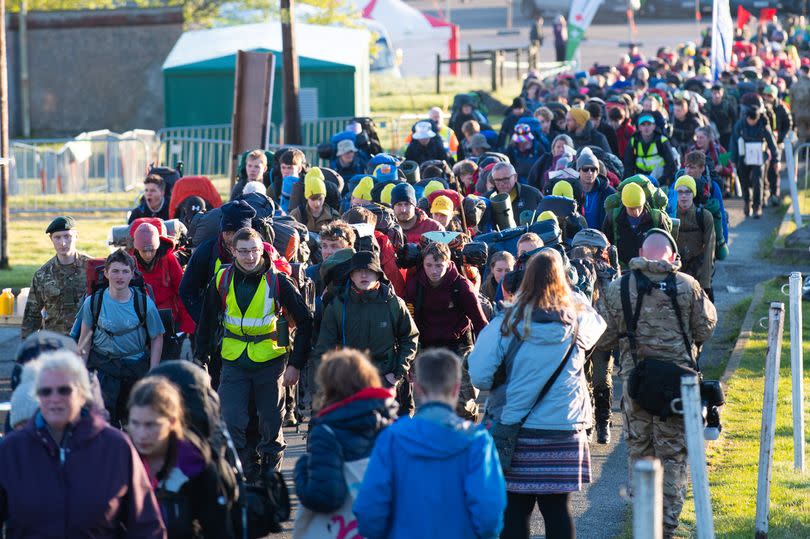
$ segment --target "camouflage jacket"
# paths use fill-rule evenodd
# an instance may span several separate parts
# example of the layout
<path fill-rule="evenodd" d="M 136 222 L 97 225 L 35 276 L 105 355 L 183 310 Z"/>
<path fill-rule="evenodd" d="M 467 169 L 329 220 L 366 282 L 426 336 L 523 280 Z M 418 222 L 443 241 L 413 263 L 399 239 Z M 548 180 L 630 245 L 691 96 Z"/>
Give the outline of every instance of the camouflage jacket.
<path fill-rule="evenodd" d="M 79 252 L 74 263 L 62 266 L 55 256 L 36 271 L 33 278 L 21 326 L 21 338 L 25 339 L 29 334 L 41 329 L 45 329 L 68 335 L 74 323 L 76 314 L 86 293 L 86 264 L 89 256 Z"/>
<path fill-rule="evenodd" d="M 691 356 L 684 343 L 670 297 L 662 290 L 654 287 L 642 303 L 636 333 L 639 361 L 644 358 L 670 359 L 684 366 L 691 366 Z M 705 342 L 711 337 L 717 322 L 716 310 L 697 281 L 690 276 L 679 272 L 680 262 L 656 261 L 638 257 L 630 260 L 630 270 L 639 270 L 654 283 L 663 282 L 670 273 L 675 272 L 677 291 L 677 301 L 681 311 L 683 326 L 693 346 L 693 352 L 696 356 L 695 345 Z M 626 332 L 626 327 L 620 292 L 621 279 L 616 279 L 608 288 L 600 312 L 607 323 L 607 328 L 597 345 L 599 349 L 612 350 L 618 345 L 620 350 L 621 375 L 628 378 L 634 365 Z M 637 295 L 636 277 L 633 273 L 629 276 L 630 310 L 634 312 Z"/>

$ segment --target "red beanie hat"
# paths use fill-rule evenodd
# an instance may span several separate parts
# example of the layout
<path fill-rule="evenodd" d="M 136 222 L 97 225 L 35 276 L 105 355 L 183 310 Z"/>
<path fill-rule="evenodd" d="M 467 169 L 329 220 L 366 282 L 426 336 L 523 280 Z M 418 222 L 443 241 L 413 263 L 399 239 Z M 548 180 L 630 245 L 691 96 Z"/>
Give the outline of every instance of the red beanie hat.
<path fill-rule="evenodd" d="M 134 234 L 134 245 L 135 249 L 142 249 L 147 247 L 158 248 L 160 243 L 158 229 L 153 225 L 149 223 L 142 223 L 136 230 Z"/>

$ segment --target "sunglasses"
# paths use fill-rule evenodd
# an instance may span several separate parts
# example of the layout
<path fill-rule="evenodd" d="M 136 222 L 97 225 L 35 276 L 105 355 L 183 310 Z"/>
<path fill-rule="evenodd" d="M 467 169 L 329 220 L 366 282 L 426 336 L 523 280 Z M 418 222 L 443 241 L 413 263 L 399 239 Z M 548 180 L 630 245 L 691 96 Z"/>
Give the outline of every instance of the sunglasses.
<path fill-rule="evenodd" d="M 37 389 L 36 393 L 38 397 L 45 398 L 51 396 L 55 392 L 60 396 L 67 396 L 71 395 L 73 391 L 73 387 L 69 385 L 62 385 L 64 386 L 50 387 L 41 387 Z"/>
<path fill-rule="evenodd" d="M 491 177 L 491 180 L 494 182 L 503 182 L 511 180 L 512 176 L 510 175 L 511 176 L 501 177 L 499 178 Z"/>
<path fill-rule="evenodd" d="M 586 166 L 584 168 L 583 166 L 580 170 L 584 172 L 596 172 L 598 168 Z"/>

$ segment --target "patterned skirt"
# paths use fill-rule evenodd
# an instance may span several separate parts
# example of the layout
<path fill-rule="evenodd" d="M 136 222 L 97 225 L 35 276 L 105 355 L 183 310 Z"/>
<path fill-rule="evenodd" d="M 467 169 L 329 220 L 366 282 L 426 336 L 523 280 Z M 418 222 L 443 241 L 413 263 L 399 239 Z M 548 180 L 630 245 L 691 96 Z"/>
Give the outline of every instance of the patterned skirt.
<path fill-rule="evenodd" d="M 512 461 L 511 469 L 505 473 L 507 492 L 527 494 L 554 494 L 572 492 L 581 490 L 583 484 L 591 482 L 591 464 L 588 440 L 585 432 L 522 429 L 519 433 Z"/>

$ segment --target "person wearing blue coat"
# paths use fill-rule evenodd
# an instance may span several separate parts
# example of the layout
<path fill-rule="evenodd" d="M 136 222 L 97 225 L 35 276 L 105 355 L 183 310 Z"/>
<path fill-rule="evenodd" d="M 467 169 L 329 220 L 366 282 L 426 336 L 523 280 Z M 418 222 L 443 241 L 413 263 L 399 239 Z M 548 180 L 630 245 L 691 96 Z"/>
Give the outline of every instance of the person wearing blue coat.
<path fill-rule="evenodd" d="M 506 491 L 502 470 L 492 438 L 486 430 L 456 416 L 454 411 L 461 380 L 461 362 L 457 356 L 445 349 L 432 349 L 417 357 L 415 371 L 415 391 L 420 404 L 415 417 L 403 417 L 379 435 L 357 498 L 353 507 L 358 523 L 358 534 L 367 539 L 451 539 L 471 538 L 492 539 L 498 537 L 503 525 L 503 514 L 506 504 Z"/>

